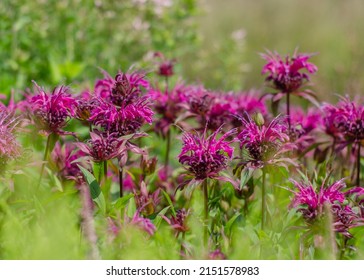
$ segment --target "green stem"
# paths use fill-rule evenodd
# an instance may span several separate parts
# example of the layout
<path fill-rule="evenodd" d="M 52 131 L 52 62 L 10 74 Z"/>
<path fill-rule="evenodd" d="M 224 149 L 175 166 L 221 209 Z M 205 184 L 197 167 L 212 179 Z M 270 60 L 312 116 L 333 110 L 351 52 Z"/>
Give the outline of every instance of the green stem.
<path fill-rule="evenodd" d="M 166 173 L 167 171 L 167 170 L 169 163 L 170 148 L 171 144 L 171 127 L 170 127 L 167 133 L 166 146 L 165 164 Z"/>
<path fill-rule="evenodd" d="M 45 166 L 45 161 L 47 161 L 49 154 L 49 150 L 51 138 L 52 134 L 49 134 L 47 138 L 47 139 L 44 155 L 43 162 L 41 168 L 40 176 L 38 182 L 38 189 L 40 186 L 41 182 Z"/>
<path fill-rule="evenodd" d="M 107 161 L 104 161 L 103 164 L 104 178 L 105 181 L 107 177 L 107 170 L 108 172 L 107 167 L 108 169 L 107 165 Z"/>
<path fill-rule="evenodd" d="M 119 183 L 120 197 L 124 196 L 123 195 L 123 168 L 120 168 L 119 171 Z"/>
<path fill-rule="evenodd" d="M 206 249 L 208 245 L 208 194 L 207 183 L 207 179 L 205 179 L 202 184 L 204 201 L 204 243 Z"/>
<path fill-rule="evenodd" d="M 262 207 L 261 205 L 262 211 L 261 229 L 262 230 L 264 230 L 266 215 L 266 185 L 265 187 L 266 175 L 265 168 L 263 168 L 262 171 L 263 171 L 262 178 Z"/>

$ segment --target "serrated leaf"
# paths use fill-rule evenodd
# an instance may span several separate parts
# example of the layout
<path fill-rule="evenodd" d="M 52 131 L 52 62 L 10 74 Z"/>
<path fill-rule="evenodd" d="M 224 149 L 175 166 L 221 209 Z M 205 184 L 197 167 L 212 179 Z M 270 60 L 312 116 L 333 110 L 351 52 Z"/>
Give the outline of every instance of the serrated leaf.
<path fill-rule="evenodd" d="M 98 182 L 97 181 L 92 173 L 91 173 L 86 169 L 79 165 L 77 165 L 83 174 L 86 181 L 90 188 L 91 197 L 93 200 L 98 206 L 104 215 L 106 212 L 106 204 L 105 199 Z"/>
<path fill-rule="evenodd" d="M 167 192 L 166 193 L 163 189 L 162 192 L 169 204 L 171 208 L 172 214 L 175 218 L 176 216 L 176 212 L 174 208 L 173 204 L 170 197 Z"/>
<path fill-rule="evenodd" d="M 132 197 L 134 197 L 134 194 L 129 194 L 127 195 L 117 199 L 113 205 L 114 208 L 118 210 L 125 208 L 127 204 Z"/>

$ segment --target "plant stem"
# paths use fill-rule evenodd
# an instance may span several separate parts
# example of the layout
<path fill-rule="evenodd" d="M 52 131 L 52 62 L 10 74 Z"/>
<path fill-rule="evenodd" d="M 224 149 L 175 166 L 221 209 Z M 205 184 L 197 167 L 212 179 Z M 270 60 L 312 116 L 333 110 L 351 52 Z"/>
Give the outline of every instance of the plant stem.
<path fill-rule="evenodd" d="M 108 172 L 107 167 L 107 161 L 104 161 L 103 164 L 104 171 L 103 169 L 104 173 L 104 180 L 106 180 L 107 176 L 107 170 Z"/>
<path fill-rule="evenodd" d="M 170 147 L 171 137 L 171 127 L 170 127 L 167 133 L 166 146 L 165 164 L 166 173 L 168 168 L 169 162 Z"/>
<path fill-rule="evenodd" d="M 120 168 L 119 171 L 119 183 L 120 197 L 124 196 L 123 195 L 123 168 Z"/>
<path fill-rule="evenodd" d="M 100 253 L 97 244 L 97 237 L 95 229 L 94 220 L 93 216 L 92 203 L 89 187 L 84 184 L 80 186 L 80 192 L 82 205 L 82 209 L 81 213 L 82 221 L 81 225 L 83 233 L 85 237 L 88 241 L 90 245 L 90 258 L 96 260 L 100 259 Z"/>
<path fill-rule="evenodd" d="M 266 213 L 266 187 L 265 189 L 266 173 L 265 168 L 263 168 L 262 171 L 263 172 L 262 177 L 262 207 L 261 205 L 262 211 L 261 228 L 261 230 L 264 230 Z"/>
<path fill-rule="evenodd" d="M 41 183 L 42 178 L 45 166 L 45 162 L 46 160 L 47 161 L 49 153 L 49 149 L 50 145 L 51 137 L 52 134 L 49 134 L 47 138 L 47 139 L 44 155 L 43 161 L 44 161 L 42 164 L 40 173 L 40 177 L 39 178 L 37 187 L 39 188 Z"/>
<path fill-rule="evenodd" d="M 287 99 L 286 103 L 287 108 L 286 109 L 288 121 L 288 126 L 289 136 L 291 132 L 291 127 L 290 112 L 290 93 L 288 92 L 286 93 Z"/>
<path fill-rule="evenodd" d="M 356 182 L 356 186 L 359 186 L 360 184 L 360 172 L 361 166 L 360 162 L 361 154 L 361 143 L 359 140 L 358 144 L 357 157 L 357 173 Z"/>
<path fill-rule="evenodd" d="M 207 183 L 207 179 L 205 179 L 202 184 L 204 201 L 204 243 L 206 249 L 208 245 L 208 194 Z"/>

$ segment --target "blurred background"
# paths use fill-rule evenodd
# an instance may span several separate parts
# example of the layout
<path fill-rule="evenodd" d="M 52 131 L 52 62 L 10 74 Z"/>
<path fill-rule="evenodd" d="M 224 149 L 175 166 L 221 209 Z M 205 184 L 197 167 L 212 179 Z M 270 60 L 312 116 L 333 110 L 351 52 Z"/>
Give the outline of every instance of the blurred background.
<path fill-rule="evenodd" d="M 125 71 L 131 66 L 151 69 L 153 51 L 160 51 L 170 58 L 176 58 L 179 63 L 177 73 L 189 82 L 202 82 L 207 88 L 229 90 L 245 90 L 252 87 L 263 88 L 264 78 L 260 73 L 264 62 L 258 54 L 268 49 L 277 51 L 283 55 L 292 54 L 295 48 L 302 52 L 318 53 L 311 59 L 320 69 L 313 79 L 313 89 L 325 100 L 335 99 L 335 94 L 360 94 L 364 88 L 364 26 L 363 22 L 364 1 L 360 0 L 290 0 L 255 0 L 124 0 L 120 1 L 104 0 L 1 0 L 0 6 L 0 92 L 8 96 L 12 89 L 17 92 L 31 86 L 31 79 L 42 85 L 54 86 L 60 83 L 70 84 L 76 91 L 79 86 L 92 85 L 94 80 L 101 76 L 99 67 L 115 74 L 118 69 Z"/>

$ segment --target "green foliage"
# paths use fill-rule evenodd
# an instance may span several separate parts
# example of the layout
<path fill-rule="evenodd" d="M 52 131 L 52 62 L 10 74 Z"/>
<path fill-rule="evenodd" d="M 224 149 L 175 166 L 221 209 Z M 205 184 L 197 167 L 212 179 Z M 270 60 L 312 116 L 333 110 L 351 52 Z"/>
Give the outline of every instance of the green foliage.
<path fill-rule="evenodd" d="M 76 83 L 82 81 L 91 81 L 100 76 L 99 68 L 114 72 L 120 69 L 126 71 L 129 66 L 135 63 L 141 63 L 147 54 L 154 51 L 160 51 L 174 57 L 178 57 L 187 52 L 191 52 L 194 48 L 196 37 L 196 32 L 190 19 L 197 13 L 195 0 L 182 0 L 174 1 L 167 5 L 157 1 L 117 1 L 57 0 L 43 1 L 5 0 L 0 2 L 0 33 L 1 37 L 0 46 L 0 92 L 9 94 L 11 89 L 22 90 L 30 86 L 30 80 L 36 80 L 41 85 L 55 85 L 59 83 Z"/>

